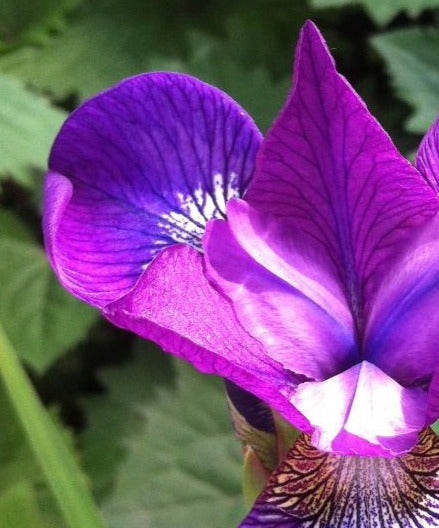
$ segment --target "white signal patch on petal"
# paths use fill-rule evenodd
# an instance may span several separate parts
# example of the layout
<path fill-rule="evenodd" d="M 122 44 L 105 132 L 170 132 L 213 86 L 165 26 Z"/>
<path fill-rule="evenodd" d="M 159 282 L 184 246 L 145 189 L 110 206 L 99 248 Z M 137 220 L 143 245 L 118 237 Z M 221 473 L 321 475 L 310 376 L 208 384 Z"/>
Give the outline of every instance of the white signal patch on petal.
<path fill-rule="evenodd" d="M 197 249 L 201 249 L 201 239 L 208 221 L 215 218 L 224 218 L 227 201 L 234 197 L 239 197 L 239 188 L 238 175 L 234 172 L 230 172 L 226 180 L 223 174 L 219 173 L 214 174 L 212 182 L 212 190 L 207 189 L 200 186 L 194 190 L 192 194 L 185 194 L 180 192 L 176 195 L 180 206 L 178 211 L 171 211 L 160 215 L 161 219 L 158 224 L 176 243 L 184 243 L 192 246 Z M 158 245 L 162 245 L 162 241 L 157 241 Z"/>

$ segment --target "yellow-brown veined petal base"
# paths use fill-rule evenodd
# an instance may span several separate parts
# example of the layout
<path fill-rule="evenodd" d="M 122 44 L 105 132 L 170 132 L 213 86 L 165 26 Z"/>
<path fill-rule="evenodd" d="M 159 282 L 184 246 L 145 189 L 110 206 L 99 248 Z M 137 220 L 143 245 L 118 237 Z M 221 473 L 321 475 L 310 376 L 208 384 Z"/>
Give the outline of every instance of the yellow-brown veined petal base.
<path fill-rule="evenodd" d="M 266 487 L 240 528 L 406 528 L 439 527 L 439 439 L 430 428 L 421 433 L 419 443 L 410 453 L 398 458 L 380 458 L 345 456 L 321 452 L 312 446 L 308 435 L 301 435 L 289 452 L 286 459 L 271 476 Z"/>

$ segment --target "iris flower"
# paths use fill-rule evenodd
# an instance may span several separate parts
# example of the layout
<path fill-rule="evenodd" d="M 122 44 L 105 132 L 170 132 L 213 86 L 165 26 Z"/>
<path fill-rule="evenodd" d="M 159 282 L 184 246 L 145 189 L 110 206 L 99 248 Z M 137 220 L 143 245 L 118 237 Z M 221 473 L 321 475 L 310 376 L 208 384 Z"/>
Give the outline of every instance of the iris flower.
<path fill-rule="evenodd" d="M 434 125 L 422 142 L 414 166 L 401 155 L 349 83 L 339 73 L 321 35 L 310 21 L 301 31 L 295 59 L 293 87 L 278 118 L 264 139 L 249 116 L 225 93 L 191 77 L 173 73 L 151 73 L 130 78 L 84 103 L 67 119 L 53 145 L 45 186 L 44 229 L 48 257 L 61 283 L 74 295 L 98 308 L 112 323 L 158 343 L 163 349 L 192 363 L 202 372 L 219 375 L 264 402 L 303 433 L 272 478 L 241 527 L 412 527 L 439 526 L 439 444 L 428 426 L 439 417 L 439 172 L 439 124 Z"/>

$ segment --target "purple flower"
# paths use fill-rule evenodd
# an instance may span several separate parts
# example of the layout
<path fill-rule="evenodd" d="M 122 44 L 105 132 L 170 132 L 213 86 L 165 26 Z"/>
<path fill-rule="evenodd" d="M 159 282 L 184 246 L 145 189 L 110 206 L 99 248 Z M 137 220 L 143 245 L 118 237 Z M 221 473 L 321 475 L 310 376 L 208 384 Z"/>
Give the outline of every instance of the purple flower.
<path fill-rule="evenodd" d="M 201 371 L 220 375 L 266 402 L 296 427 L 311 435 L 313 447 L 333 454 L 331 460 L 363 460 L 362 456 L 394 457 L 406 453 L 418 443 L 420 431 L 439 417 L 439 225 L 437 192 L 439 187 L 439 125 L 433 126 L 421 145 L 415 168 L 404 159 L 347 81 L 337 72 L 332 58 L 317 28 L 309 21 L 303 28 L 296 53 L 294 88 L 264 141 L 249 116 L 223 93 L 189 76 L 160 73 L 135 76 L 84 103 L 63 125 L 51 152 L 45 190 L 44 229 L 49 260 L 63 285 L 72 293 L 95 306 L 113 323 L 159 343 L 164 349 L 193 363 Z M 244 526 L 308 526 L 302 517 L 293 523 L 291 513 L 275 514 L 276 493 L 269 510 L 257 509 Z M 359 519 L 355 525 L 347 505 L 338 525 L 334 516 L 311 526 L 370 526 Z M 371 526 L 430 526 L 426 524 L 384 524 L 384 520 Z M 309 445 L 301 450 L 304 460 L 313 449 Z M 389 462 L 379 457 L 378 473 Z M 298 507 L 282 503 L 283 512 Z M 370 494 L 364 501 L 376 510 Z M 362 469 L 354 466 L 357 482 Z"/>

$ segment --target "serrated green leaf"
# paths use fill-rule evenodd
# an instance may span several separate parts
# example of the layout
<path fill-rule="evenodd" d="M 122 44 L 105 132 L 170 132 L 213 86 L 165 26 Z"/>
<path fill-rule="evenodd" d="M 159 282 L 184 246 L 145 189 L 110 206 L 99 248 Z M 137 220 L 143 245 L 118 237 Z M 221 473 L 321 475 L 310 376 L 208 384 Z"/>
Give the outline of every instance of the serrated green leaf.
<path fill-rule="evenodd" d="M 81 0 L 40 0 L 36 1 L 22 0 L 2 0 L 0 3 L 0 49 L 18 45 L 24 42 L 39 42 L 44 41 L 47 37 L 48 32 L 58 29 L 63 25 L 65 15 L 71 10 L 79 4 Z"/>
<path fill-rule="evenodd" d="M 65 113 L 50 106 L 46 99 L 27 90 L 19 80 L 0 75 L 0 180 L 5 177 L 11 177 L 23 185 L 31 186 L 33 182 L 29 170 L 32 167 L 42 168 L 46 166 L 46 161 L 51 144 L 61 124 L 65 118 Z"/>
<path fill-rule="evenodd" d="M 245 513 L 241 496 L 241 460 L 240 445 L 234 438 L 226 407 L 222 381 L 198 373 L 180 361 L 173 361 L 175 375 L 163 353 L 149 350 L 138 350 L 135 359 L 124 368 L 110 372 L 105 377 L 109 393 L 87 404 L 90 429 L 82 439 L 83 459 L 91 477 L 102 491 L 103 475 L 112 479 L 112 486 L 108 487 L 103 496 L 102 508 L 110 528 L 167 528 L 171 526 L 182 528 L 234 528 Z M 93 456 L 105 460 L 110 466 L 108 471 L 102 471 L 97 462 L 92 461 Z"/>
<path fill-rule="evenodd" d="M 74 298 L 59 285 L 47 261 L 46 255 L 40 246 L 33 242 L 29 234 L 25 236 L 26 229 L 15 216 L 3 210 L 0 214 L 1 225 L 0 230 L 0 321 L 21 357 L 41 374 L 52 362 L 83 338 L 97 316 L 96 312 Z"/>
<path fill-rule="evenodd" d="M 371 42 L 373 46 L 384 58 L 394 86 L 399 97 L 410 104 L 415 111 L 407 123 L 407 129 L 412 132 L 424 133 L 439 113 L 439 29 L 428 29 L 412 28 L 383 34 L 373 38 Z"/>
<path fill-rule="evenodd" d="M 112 489 L 119 467 L 123 462 L 129 448 L 129 439 L 143 431 L 145 424 L 144 409 L 153 398 L 158 386 L 172 387 L 175 377 L 174 369 L 169 357 L 151 343 L 141 340 L 137 340 L 134 347 L 135 360 L 117 369 L 109 369 L 99 376 L 103 385 L 109 389 L 104 396 L 89 397 L 84 403 L 87 414 L 87 427 L 80 440 L 84 468 L 92 478 L 94 494 L 102 500 Z"/>
<path fill-rule="evenodd" d="M 9 210 L 4 209 L 0 207 L 0 239 L 13 239 L 18 240 L 24 242 L 31 242 L 32 238 L 30 233 L 26 226 L 19 217 Z"/>
<path fill-rule="evenodd" d="M 378 24 L 385 25 L 400 12 L 405 11 L 409 16 L 416 17 L 425 9 L 439 7 L 439 0 L 350 0 L 312 0 L 312 5 L 316 8 L 323 8 L 349 6 L 360 5 L 364 7 L 371 17 Z"/>

